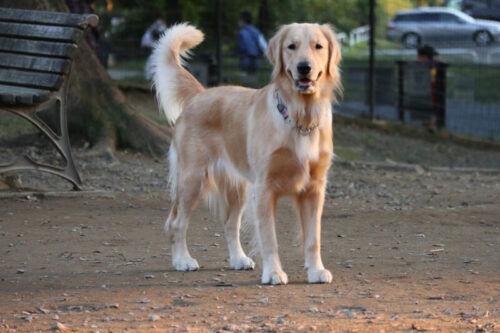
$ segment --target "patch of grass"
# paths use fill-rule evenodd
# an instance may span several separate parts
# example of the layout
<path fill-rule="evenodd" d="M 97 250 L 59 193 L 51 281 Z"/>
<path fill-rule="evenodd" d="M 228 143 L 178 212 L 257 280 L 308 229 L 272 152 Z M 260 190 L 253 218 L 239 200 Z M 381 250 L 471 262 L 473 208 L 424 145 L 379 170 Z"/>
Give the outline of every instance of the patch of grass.
<path fill-rule="evenodd" d="M 31 134 L 38 133 L 38 129 L 35 128 L 32 124 L 20 117 L 13 114 L 8 113 L 4 112 L 0 112 L 0 140 L 4 140 L 10 138 L 23 134 Z"/>
<path fill-rule="evenodd" d="M 113 69 L 126 70 L 143 70 L 146 62 L 147 58 L 135 58 L 133 59 L 122 60 L 116 61 L 116 62 L 113 66 L 109 66 Z"/>
<path fill-rule="evenodd" d="M 336 155 L 342 159 L 342 160 L 350 162 L 358 161 L 363 159 L 363 154 L 360 148 L 356 147 L 340 146 L 336 145 L 334 149 Z"/>
<path fill-rule="evenodd" d="M 488 66 L 458 66 L 450 65 L 447 70 L 447 95 L 453 94 L 455 90 L 473 90 L 473 98 L 475 102 L 492 103 L 500 103 L 500 95 L 498 92 L 498 79 L 500 76 L 500 68 Z M 460 87 L 465 83 L 466 87 Z"/>
<path fill-rule="evenodd" d="M 351 118 L 340 115 L 335 115 L 334 124 L 343 124 L 376 130 L 393 135 L 398 135 L 406 137 L 419 139 L 434 143 L 453 143 L 468 148 L 495 151 L 500 151 L 500 142 L 476 138 L 458 134 L 449 133 L 443 130 L 434 132 L 430 132 L 428 129 L 392 121 L 384 121 L 374 122 L 367 118 Z"/>
<path fill-rule="evenodd" d="M 352 47 L 343 49 L 343 58 L 364 59 L 368 59 L 369 55 L 369 41 L 364 41 L 366 42 L 361 42 L 356 44 Z M 400 43 L 392 42 L 386 39 L 377 38 L 375 41 L 376 50 L 397 49 L 401 49 L 402 47 Z"/>

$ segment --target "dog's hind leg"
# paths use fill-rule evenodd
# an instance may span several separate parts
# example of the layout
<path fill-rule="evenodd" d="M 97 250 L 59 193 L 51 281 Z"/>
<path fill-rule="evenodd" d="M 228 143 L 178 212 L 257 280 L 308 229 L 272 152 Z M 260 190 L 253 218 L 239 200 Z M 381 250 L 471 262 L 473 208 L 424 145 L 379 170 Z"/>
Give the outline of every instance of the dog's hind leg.
<path fill-rule="evenodd" d="M 186 240 L 186 235 L 190 217 L 199 200 L 202 195 L 204 186 L 205 176 L 197 174 L 182 174 L 179 180 L 175 195 L 174 205 L 165 225 L 165 229 L 171 234 L 172 264 L 179 271 L 190 271 L 197 270 L 199 267 L 197 260 L 192 258 L 187 247 Z"/>
<path fill-rule="evenodd" d="M 224 223 L 224 229 L 228 247 L 231 267 L 237 270 L 244 270 L 253 269 L 255 265 L 254 261 L 246 255 L 241 245 L 240 238 L 240 233 L 241 221 L 246 202 L 246 195 L 247 183 L 238 181 L 231 182 L 222 175 L 216 175 L 215 179 L 218 191 L 219 209 L 221 210 L 220 214 Z"/>

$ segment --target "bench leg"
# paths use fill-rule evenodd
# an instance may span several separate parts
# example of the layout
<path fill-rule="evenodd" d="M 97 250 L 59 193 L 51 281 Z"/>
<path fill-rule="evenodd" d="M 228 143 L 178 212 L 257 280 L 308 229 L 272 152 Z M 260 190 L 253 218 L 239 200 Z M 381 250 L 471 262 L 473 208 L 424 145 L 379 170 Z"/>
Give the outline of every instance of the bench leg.
<path fill-rule="evenodd" d="M 46 172 L 62 177 L 72 183 L 74 190 L 82 190 L 82 182 L 73 160 L 67 124 L 67 112 L 65 106 L 64 99 L 62 94 L 57 94 L 55 98 L 36 107 L 14 108 L 3 108 L 6 110 L 22 117 L 34 125 L 46 135 L 64 159 L 67 165 L 63 168 L 48 164 L 35 161 L 27 155 L 25 155 L 19 159 L 9 164 L 4 165 L 0 165 L 0 173 L 9 171 L 24 170 L 34 170 Z M 36 115 L 36 113 L 52 106 L 55 101 L 57 108 L 61 135 L 56 134 L 49 126 Z"/>

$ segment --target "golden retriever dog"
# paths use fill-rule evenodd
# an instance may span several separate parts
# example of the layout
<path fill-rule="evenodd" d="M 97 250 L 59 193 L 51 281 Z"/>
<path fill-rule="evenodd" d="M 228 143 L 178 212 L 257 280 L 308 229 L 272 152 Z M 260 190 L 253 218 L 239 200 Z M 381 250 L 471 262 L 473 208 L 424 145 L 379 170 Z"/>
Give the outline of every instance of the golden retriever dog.
<path fill-rule="evenodd" d="M 333 153 L 332 122 L 332 103 L 335 98 L 334 91 L 340 88 L 338 65 L 340 58 L 340 49 L 331 27 L 326 25 L 295 23 L 281 27 L 269 43 L 267 55 L 273 66 L 271 83 L 261 89 L 227 86 L 206 89 L 181 65 L 188 50 L 202 42 L 204 34 L 189 24 L 176 25 L 167 30 L 160 40 L 154 52 L 154 83 L 160 108 L 175 127 L 169 155 L 173 204 L 164 228 L 170 235 L 173 266 L 180 271 L 193 271 L 199 268 L 197 260 L 191 257 L 186 242 L 186 234 L 190 216 L 201 198 L 208 194 L 215 201 L 223 220 L 231 266 L 235 269 L 253 269 L 255 264 L 245 253 L 240 243 L 240 224 L 247 197 L 253 210 L 257 244 L 262 261 L 262 284 L 287 284 L 288 278 L 280 263 L 275 225 L 277 200 L 283 196 L 291 196 L 295 201 L 303 242 L 308 281 L 312 283 L 331 283 L 332 275 L 323 265 L 320 253 L 321 218 L 328 170 Z"/>

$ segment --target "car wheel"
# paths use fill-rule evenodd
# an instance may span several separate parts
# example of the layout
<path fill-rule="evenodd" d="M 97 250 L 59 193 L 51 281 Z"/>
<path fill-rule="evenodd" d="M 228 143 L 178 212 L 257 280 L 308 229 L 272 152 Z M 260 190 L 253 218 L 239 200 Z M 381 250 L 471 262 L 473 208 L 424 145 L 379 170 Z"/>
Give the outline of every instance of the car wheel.
<path fill-rule="evenodd" d="M 409 33 L 403 36 L 403 45 L 407 48 L 418 48 L 420 44 L 420 38 L 417 34 L 413 33 Z"/>
<path fill-rule="evenodd" d="M 474 36 L 474 42 L 475 42 L 477 46 L 486 46 L 490 44 L 493 40 L 492 36 L 491 35 L 488 31 L 478 31 Z"/>

